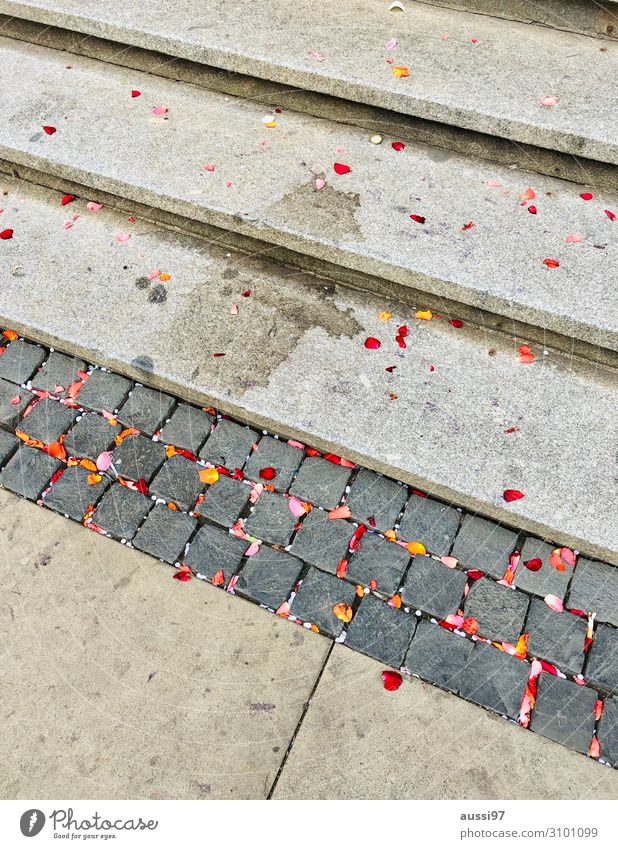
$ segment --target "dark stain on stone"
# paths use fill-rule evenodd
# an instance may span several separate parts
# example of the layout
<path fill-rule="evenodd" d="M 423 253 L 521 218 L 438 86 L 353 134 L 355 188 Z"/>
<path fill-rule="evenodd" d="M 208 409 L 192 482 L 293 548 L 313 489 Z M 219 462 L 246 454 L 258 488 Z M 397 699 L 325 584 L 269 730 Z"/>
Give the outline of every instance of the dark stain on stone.
<path fill-rule="evenodd" d="M 145 276 L 140 276 L 135 281 L 135 285 L 137 289 L 142 290 L 147 289 L 150 284 L 150 280 Z"/>
<path fill-rule="evenodd" d="M 154 371 L 154 364 L 152 359 L 148 356 L 144 355 L 140 355 L 131 361 L 131 365 L 140 370 L 151 373 Z"/>
<path fill-rule="evenodd" d="M 237 270 L 233 269 L 226 269 L 223 273 L 223 279 L 227 280 L 234 279 L 238 276 L 239 272 Z"/>
<path fill-rule="evenodd" d="M 276 706 L 271 703 L 250 703 L 249 710 L 251 715 L 255 715 L 260 713 L 264 713 L 271 714 L 274 710 Z"/>
<path fill-rule="evenodd" d="M 162 284 L 157 284 L 151 291 L 148 297 L 149 302 L 159 304 L 165 303 L 167 299 L 167 292 L 165 286 Z"/>
<path fill-rule="evenodd" d="M 278 216 L 282 216 L 288 225 L 294 226 L 295 223 L 314 234 L 323 235 L 325 231 L 332 238 L 351 237 L 363 241 L 363 236 L 356 218 L 356 212 L 360 207 L 360 197 L 358 193 L 339 191 L 328 183 L 323 189 L 316 191 L 313 181 L 287 194 L 273 206 Z"/>

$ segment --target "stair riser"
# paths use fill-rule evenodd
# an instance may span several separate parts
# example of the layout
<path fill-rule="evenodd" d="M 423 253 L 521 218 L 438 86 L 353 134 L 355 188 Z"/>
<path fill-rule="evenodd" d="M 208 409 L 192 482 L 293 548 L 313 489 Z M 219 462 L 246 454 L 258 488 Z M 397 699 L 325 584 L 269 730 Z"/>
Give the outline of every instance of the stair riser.
<path fill-rule="evenodd" d="M 265 107 L 278 106 L 344 124 L 365 128 L 370 132 L 386 132 L 407 141 L 430 145 L 459 154 L 603 189 L 618 192 L 618 166 L 536 146 L 513 142 L 507 139 L 387 110 L 281 84 L 123 44 L 0 14 L 0 35 L 145 72 L 238 97 L 263 103 Z"/>
<path fill-rule="evenodd" d="M 614 39 L 618 38 L 618 10 L 615 2 L 596 2 L 596 0 L 543 0 L 536 2 L 529 0 L 503 0 L 499 4 L 492 0 L 420 0 L 427 4 L 503 18 L 509 20 L 542 24 L 555 29 L 564 30 L 600 38 Z"/>
<path fill-rule="evenodd" d="M 521 321 L 504 316 L 417 288 L 349 269 L 311 256 L 160 209 L 134 202 L 124 197 L 97 190 L 97 200 L 107 207 L 131 214 L 177 232 L 183 232 L 252 256 L 263 256 L 293 269 L 305 271 L 333 281 L 354 290 L 409 306 L 413 310 L 428 309 L 482 328 L 500 332 L 512 336 L 517 344 L 534 342 L 545 347 L 613 368 L 618 369 L 618 352 Z M 59 189 L 59 178 L 50 174 L 0 159 L 0 173 L 19 178 L 31 183 L 55 190 Z M 92 191 L 91 187 L 62 178 L 61 189 L 78 197 L 87 197 Z"/>

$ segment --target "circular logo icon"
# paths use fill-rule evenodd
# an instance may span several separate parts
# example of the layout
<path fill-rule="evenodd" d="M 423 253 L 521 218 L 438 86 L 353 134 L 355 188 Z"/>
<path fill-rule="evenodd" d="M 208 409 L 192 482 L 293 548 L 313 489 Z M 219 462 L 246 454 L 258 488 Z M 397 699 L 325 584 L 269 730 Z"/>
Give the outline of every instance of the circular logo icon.
<path fill-rule="evenodd" d="M 20 828 L 23 835 L 27 837 L 31 837 L 39 834 L 43 827 L 45 822 L 45 815 L 40 809 L 29 809 L 22 814 L 20 821 Z"/>

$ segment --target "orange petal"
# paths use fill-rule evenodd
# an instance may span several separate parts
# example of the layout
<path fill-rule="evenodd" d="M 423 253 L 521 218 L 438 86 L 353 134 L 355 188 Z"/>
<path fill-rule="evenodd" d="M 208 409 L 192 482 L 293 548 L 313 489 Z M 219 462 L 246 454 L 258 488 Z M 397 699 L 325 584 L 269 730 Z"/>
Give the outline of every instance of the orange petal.
<path fill-rule="evenodd" d="M 345 623 L 347 623 L 351 621 L 353 613 L 351 606 L 343 602 L 337 602 L 332 609 L 334 614 L 337 618 Z"/>
<path fill-rule="evenodd" d="M 202 469 L 199 473 L 199 478 L 202 483 L 211 484 L 216 482 L 219 477 L 219 473 L 216 469 L 212 468 Z"/>
<path fill-rule="evenodd" d="M 426 555 L 426 549 L 424 545 L 417 541 L 407 543 L 405 547 L 410 554 L 414 556 L 418 554 L 422 555 Z"/>

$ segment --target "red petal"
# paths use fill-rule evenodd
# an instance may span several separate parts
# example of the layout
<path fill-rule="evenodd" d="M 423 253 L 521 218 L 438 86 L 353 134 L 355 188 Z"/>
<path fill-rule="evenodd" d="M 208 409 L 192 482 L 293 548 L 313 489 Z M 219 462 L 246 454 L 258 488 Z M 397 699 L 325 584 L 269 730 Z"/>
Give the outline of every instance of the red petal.
<path fill-rule="evenodd" d="M 474 225 L 474 221 L 469 221 L 461 227 L 461 231 L 466 231 L 472 229 Z"/>
<path fill-rule="evenodd" d="M 523 492 L 516 490 L 508 489 L 503 492 L 503 497 L 506 502 L 510 502 L 521 499 L 525 497 Z"/>
<path fill-rule="evenodd" d="M 461 320 L 455 319 L 451 319 L 450 321 L 449 319 L 449 324 L 456 328 L 459 328 L 463 326 L 463 322 Z"/>
<path fill-rule="evenodd" d="M 251 294 L 251 290 L 247 289 L 249 290 L 246 290 L 241 293 L 241 297 L 249 297 Z"/>
<path fill-rule="evenodd" d="M 402 685 L 402 677 L 399 672 L 388 670 L 386 670 L 381 673 L 384 689 L 388 691 L 396 691 Z"/>
<path fill-rule="evenodd" d="M 616 215 L 611 210 L 607 209 L 605 210 L 604 210 L 607 217 L 612 221 L 616 220 Z"/>
<path fill-rule="evenodd" d="M 342 175 L 350 172 L 351 170 L 350 166 L 340 163 L 336 162 L 334 165 L 334 170 L 338 175 Z"/>
<path fill-rule="evenodd" d="M 368 349 L 377 349 L 381 347 L 381 342 L 377 338 L 373 337 L 368 337 L 364 343 L 364 347 Z"/>
<path fill-rule="evenodd" d="M 470 570 L 465 574 L 473 581 L 479 580 L 481 578 L 485 576 L 485 572 L 478 570 Z"/>
<path fill-rule="evenodd" d="M 336 576 L 339 578 L 343 578 L 347 571 L 348 561 L 344 559 L 339 561 L 336 571 Z"/>
<path fill-rule="evenodd" d="M 534 215 L 538 214 L 537 213 L 537 209 L 536 206 L 532 205 L 528 207 L 528 212 Z"/>
<path fill-rule="evenodd" d="M 580 196 L 584 201 L 588 201 L 592 199 L 593 195 L 588 192 L 584 192 L 586 193 L 581 193 Z"/>
<path fill-rule="evenodd" d="M 529 570 L 533 572 L 539 571 L 542 567 L 542 560 L 539 558 L 534 558 L 524 562 L 524 566 Z"/>
<path fill-rule="evenodd" d="M 141 93 L 139 90 L 132 90 L 131 93 L 131 97 L 134 98 L 139 97 Z"/>
<path fill-rule="evenodd" d="M 398 142 L 393 142 L 391 146 L 396 151 L 401 151 L 405 149 L 405 145 L 403 142 L 397 141 Z"/>
<path fill-rule="evenodd" d="M 553 269 L 559 267 L 559 262 L 556 260 L 552 258 L 547 258 L 543 260 L 543 262 L 548 268 Z"/>
<path fill-rule="evenodd" d="M 66 195 L 62 197 L 61 204 L 62 206 L 66 205 L 73 201 L 75 197 L 69 194 Z"/>
<path fill-rule="evenodd" d="M 13 236 L 13 230 L 9 228 L 6 229 L 0 232 L 0 239 L 5 240 L 11 239 Z"/>
<path fill-rule="evenodd" d="M 223 570 L 219 570 L 213 575 L 212 582 L 213 586 L 220 586 L 224 584 L 225 580 L 224 574 Z"/>
<path fill-rule="evenodd" d="M 43 130 L 46 134 L 51 136 L 52 135 L 56 132 L 56 128 L 52 126 L 43 126 Z"/>
<path fill-rule="evenodd" d="M 400 348 L 406 348 L 406 344 L 404 339 L 401 335 L 397 335 L 395 338 Z"/>
<path fill-rule="evenodd" d="M 399 336 L 406 337 L 408 334 L 408 327 L 404 325 L 403 325 L 399 327 L 397 332 Z"/>
<path fill-rule="evenodd" d="M 391 373 L 398 367 L 396 366 L 390 366 L 385 368 L 385 371 Z"/>
<path fill-rule="evenodd" d="M 266 480 L 272 480 L 276 477 L 277 473 L 276 469 L 273 467 L 265 467 L 259 471 L 259 476 Z"/>
<path fill-rule="evenodd" d="M 186 582 L 190 580 L 192 576 L 192 572 L 190 568 L 183 564 L 179 568 L 173 575 L 173 579 L 184 582 Z"/>
<path fill-rule="evenodd" d="M 148 493 L 147 485 L 145 479 L 141 478 L 136 482 L 135 486 L 137 490 L 138 491 L 145 495 L 149 494 Z"/>
<path fill-rule="evenodd" d="M 415 214 L 411 214 L 410 217 L 413 220 L 418 223 L 423 224 L 425 223 L 425 217 Z"/>

